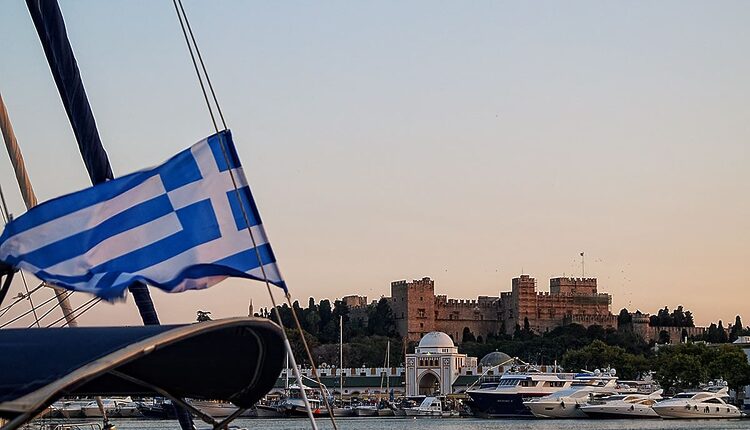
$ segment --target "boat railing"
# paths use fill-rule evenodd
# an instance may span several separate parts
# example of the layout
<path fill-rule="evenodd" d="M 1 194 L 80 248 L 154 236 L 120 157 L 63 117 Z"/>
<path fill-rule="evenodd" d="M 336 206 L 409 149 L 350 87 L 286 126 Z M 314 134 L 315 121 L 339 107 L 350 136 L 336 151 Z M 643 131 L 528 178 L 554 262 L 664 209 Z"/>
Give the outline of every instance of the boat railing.
<path fill-rule="evenodd" d="M 83 422 L 79 423 L 55 423 L 43 424 L 39 430 L 102 430 L 102 426 L 98 423 L 88 422 Z"/>

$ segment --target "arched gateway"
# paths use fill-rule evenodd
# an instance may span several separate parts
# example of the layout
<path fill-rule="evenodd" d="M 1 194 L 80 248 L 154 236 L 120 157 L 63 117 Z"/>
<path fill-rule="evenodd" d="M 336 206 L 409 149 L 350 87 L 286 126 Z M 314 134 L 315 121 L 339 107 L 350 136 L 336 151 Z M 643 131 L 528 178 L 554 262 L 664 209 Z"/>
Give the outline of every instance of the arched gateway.
<path fill-rule="evenodd" d="M 452 386 L 458 377 L 462 366 L 476 367 L 476 358 L 469 358 L 464 354 L 459 354 L 458 349 L 454 344 L 452 339 L 446 334 L 441 332 L 429 332 L 421 339 L 413 354 L 406 354 L 406 392 L 408 396 L 444 394 L 449 394 L 453 392 Z"/>

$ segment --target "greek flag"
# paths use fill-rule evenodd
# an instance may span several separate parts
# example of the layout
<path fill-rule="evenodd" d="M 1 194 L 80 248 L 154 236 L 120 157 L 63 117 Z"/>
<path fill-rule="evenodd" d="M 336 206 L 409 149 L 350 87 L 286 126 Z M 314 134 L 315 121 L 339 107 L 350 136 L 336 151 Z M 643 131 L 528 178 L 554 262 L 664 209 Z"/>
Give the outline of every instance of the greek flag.
<path fill-rule="evenodd" d="M 88 292 L 109 300 L 123 297 L 128 286 L 138 281 L 172 292 L 206 288 L 230 276 L 263 280 L 263 271 L 270 282 L 286 290 L 233 144 L 231 132 L 227 130 L 201 141 L 157 167 L 132 174 L 40 204 L 8 224 L 0 237 L 0 261 L 30 272 L 46 282 L 72 290 Z"/>

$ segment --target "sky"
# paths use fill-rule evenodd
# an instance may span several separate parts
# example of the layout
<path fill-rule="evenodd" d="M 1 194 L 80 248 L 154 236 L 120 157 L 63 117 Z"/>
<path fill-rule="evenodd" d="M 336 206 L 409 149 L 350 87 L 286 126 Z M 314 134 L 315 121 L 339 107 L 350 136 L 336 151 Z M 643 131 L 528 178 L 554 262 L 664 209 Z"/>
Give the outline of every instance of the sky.
<path fill-rule="evenodd" d="M 294 299 L 390 295 L 390 281 L 433 277 L 437 293 L 459 299 L 510 291 L 511 279 L 524 272 L 536 278 L 543 292 L 550 277 L 581 275 L 580 252 L 585 252 L 585 275 L 599 278 L 599 290 L 613 294 L 613 313 L 624 307 L 655 313 L 659 307 L 682 305 L 693 312 L 699 325 L 743 315 L 750 324 L 750 170 L 750 26 L 750 3 L 739 1 L 583 1 L 557 2 L 451 1 L 303 2 L 237 1 L 207 2 L 185 0 L 185 6 L 280 265 Z M 171 1 L 125 1 L 59 0 L 99 130 L 116 176 L 155 165 L 214 132 Z M 88 178 L 33 25 L 23 2 L 0 2 L 0 87 L 40 202 L 88 186 Z M 214 317 L 246 315 L 251 299 L 256 309 L 270 304 L 265 285 L 247 280 L 228 280 L 205 291 L 168 294 L 151 289 L 162 323 L 193 322 L 197 310 L 211 311 Z M 126 303 L 100 304 L 80 318 L 81 325 L 133 325 L 141 322 L 131 297 Z M 0 182 L 13 215 L 25 210 L 6 154 L 0 155 Z M 9 298 L 25 288 L 17 281 Z M 13 325 L 32 325 L 29 315 Z M 37 305 L 50 293 L 34 294 Z M 89 299 L 76 293 L 74 305 Z"/>

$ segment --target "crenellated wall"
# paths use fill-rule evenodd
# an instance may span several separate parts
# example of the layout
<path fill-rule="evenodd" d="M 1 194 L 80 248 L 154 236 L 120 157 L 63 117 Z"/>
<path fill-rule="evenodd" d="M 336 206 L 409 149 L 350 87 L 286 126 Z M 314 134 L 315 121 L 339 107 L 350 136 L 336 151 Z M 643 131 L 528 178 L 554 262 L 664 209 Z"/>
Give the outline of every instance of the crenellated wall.
<path fill-rule="evenodd" d="M 409 282 L 405 280 L 392 282 L 390 303 L 400 334 L 412 341 L 420 339 L 425 333 L 435 330 L 447 333 L 457 342 L 462 342 L 464 330 L 468 329 L 475 337 L 483 339 L 504 332 L 511 335 L 517 325 L 523 327 L 524 319 L 528 318 L 531 329 L 540 333 L 571 322 L 586 326 L 597 324 L 607 327 L 616 327 L 618 318 L 610 313 L 611 295 L 597 292 L 597 282 L 595 278 L 554 278 L 550 280 L 550 292 L 537 292 L 535 279 L 526 274 L 513 279 L 511 292 L 502 292 L 500 297 L 480 296 L 475 300 L 459 299 L 450 299 L 445 295 L 434 295 L 434 281 L 427 277 Z"/>

